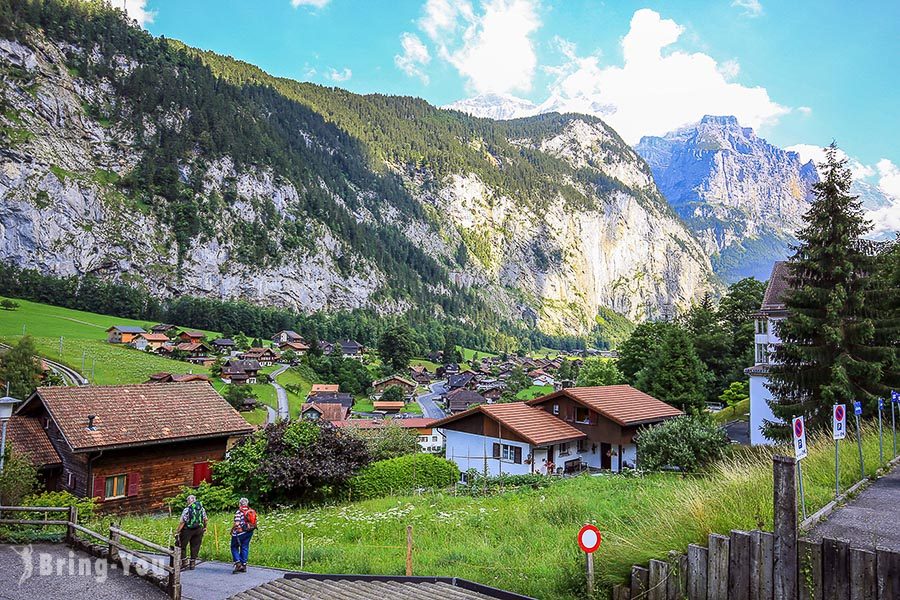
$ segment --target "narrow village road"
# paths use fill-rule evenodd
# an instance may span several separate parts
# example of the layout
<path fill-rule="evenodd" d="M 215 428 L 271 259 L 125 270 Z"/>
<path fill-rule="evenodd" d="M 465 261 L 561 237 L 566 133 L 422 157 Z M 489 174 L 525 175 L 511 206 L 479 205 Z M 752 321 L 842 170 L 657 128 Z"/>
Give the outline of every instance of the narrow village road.
<path fill-rule="evenodd" d="M 439 419 L 445 417 L 445 412 L 435 403 L 435 399 L 446 392 L 445 385 L 446 382 L 442 381 L 434 383 L 429 386 L 430 392 L 417 397 L 417 400 L 422 410 L 425 417 L 430 418 Z"/>
<path fill-rule="evenodd" d="M 265 404 L 264 406 L 267 412 L 266 424 L 271 424 L 276 422 L 277 418 L 277 411 L 273 408 Z"/>
<path fill-rule="evenodd" d="M 824 537 L 849 541 L 853 547 L 874 550 L 877 546 L 900 552 L 900 522 L 897 518 L 896 506 L 900 503 L 900 466 L 895 466 L 891 472 L 875 481 L 844 506 L 837 509 L 823 522 L 814 527 L 806 537 L 814 541 L 819 541 Z"/>
<path fill-rule="evenodd" d="M 281 365 L 278 369 L 270 374 L 272 380 L 270 384 L 275 388 L 277 399 L 277 419 L 290 420 L 289 405 L 286 391 L 276 380 L 277 376 L 281 374 L 290 367 L 287 365 Z"/>

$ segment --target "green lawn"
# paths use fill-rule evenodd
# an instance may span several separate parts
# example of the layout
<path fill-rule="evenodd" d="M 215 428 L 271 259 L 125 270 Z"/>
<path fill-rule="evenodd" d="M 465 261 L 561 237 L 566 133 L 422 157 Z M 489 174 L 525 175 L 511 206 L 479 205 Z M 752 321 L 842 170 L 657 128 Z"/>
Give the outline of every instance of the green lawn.
<path fill-rule="evenodd" d="M 533 385 L 515 394 L 518 400 L 530 400 L 553 392 L 554 390 L 553 386 L 539 386 Z"/>
<path fill-rule="evenodd" d="M 456 346 L 462 354 L 464 361 L 468 362 L 474 359 L 488 358 L 498 356 L 494 354 L 467 348 L 460 346 Z"/>
<path fill-rule="evenodd" d="M 410 366 L 425 366 L 432 374 L 442 365 L 435 363 L 423 358 L 414 358 L 410 360 Z"/>
<path fill-rule="evenodd" d="M 417 402 L 413 401 L 404 405 L 403 412 L 417 414 L 421 415 L 422 411 L 420 406 Z"/>
<path fill-rule="evenodd" d="M 240 414 L 250 423 L 254 425 L 265 425 L 267 418 L 267 412 L 265 408 L 257 408 L 251 411 L 241 411 Z"/>
<path fill-rule="evenodd" d="M 731 407 L 727 407 L 722 410 L 717 412 L 712 415 L 714 421 L 720 424 L 724 424 L 730 421 L 736 420 L 749 421 L 750 399 L 748 398 L 735 404 Z"/>
<path fill-rule="evenodd" d="M 351 410 L 355 412 L 370 412 L 374 411 L 373 401 L 370 397 L 366 396 L 360 396 L 354 399 L 354 403 Z"/>
<path fill-rule="evenodd" d="M 669 550 L 684 552 L 689 543 L 705 543 L 708 533 L 772 527 L 771 455 L 790 452 L 790 448 L 742 449 L 708 476 L 651 475 L 645 476 L 584 476 L 555 483 L 548 488 L 507 493 L 484 498 L 458 497 L 449 492 L 387 498 L 315 508 L 261 511 L 259 532 L 254 542 L 251 559 L 257 564 L 324 573 L 403 574 L 405 561 L 405 527 L 412 524 L 414 545 L 413 568 L 415 575 L 457 576 L 540 598 L 568 599 L 583 598 L 583 557 L 575 544 L 575 533 L 585 521 L 597 524 L 605 541 L 595 557 L 603 586 L 623 582 L 633 564 L 646 564 L 650 558 L 665 559 Z M 809 457 L 804 460 L 804 481 L 809 513 L 826 504 L 833 495 L 833 446 L 830 439 L 812 440 Z M 168 546 L 177 517 L 124 516 L 123 529 Z M 212 514 L 201 556 L 230 561 L 227 531 L 232 519 L 231 513 Z M 864 440 L 867 473 L 876 471 L 878 458 L 878 435 L 870 429 Z M 842 444 L 842 462 L 855 465 L 855 444 Z M 842 471 L 842 488 L 850 486 L 858 476 L 851 467 Z M 302 532 L 304 563 L 300 564 Z"/>

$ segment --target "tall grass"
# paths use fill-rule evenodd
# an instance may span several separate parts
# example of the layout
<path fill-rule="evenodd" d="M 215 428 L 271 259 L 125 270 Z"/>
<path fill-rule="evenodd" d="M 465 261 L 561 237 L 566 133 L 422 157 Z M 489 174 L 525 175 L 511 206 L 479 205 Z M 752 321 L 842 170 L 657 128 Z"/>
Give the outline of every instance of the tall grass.
<path fill-rule="evenodd" d="M 541 598 L 584 598 L 582 558 L 575 543 L 575 533 L 584 522 L 593 522 L 603 531 L 603 543 L 594 560 L 603 587 L 624 581 L 633 564 L 642 564 L 652 558 L 664 558 L 670 550 L 685 551 L 688 543 L 703 543 L 710 532 L 726 533 L 732 529 L 772 528 L 772 487 L 771 458 L 776 452 L 790 454 L 789 447 L 741 449 L 705 476 L 658 474 L 639 476 L 584 476 L 555 483 L 549 487 L 479 498 L 455 496 L 451 492 L 388 498 L 306 509 L 280 509 L 261 513 L 260 527 L 251 550 L 251 563 L 317 572 L 403 574 L 405 562 L 405 526 L 414 525 L 414 573 L 424 575 L 458 576 Z M 834 491 L 834 445 L 829 438 L 811 438 L 809 457 L 802 464 L 809 513 L 831 501 Z M 230 561 L 228 528 L 231 514 L 211 514 L 210 527 L 203 545 L 203 557 Z M 125 517 L 123 528 L 161 543 L 170 543 L 175 521 L 172 517 Z M 849 439 L 841 444 L 842 490 L 860 479 L 855 443 Z M 867 476 L 879 468 L 877 431 L 870 426 L 865 430 L 864 453 Z M 887 435 L 885 459 L 891 459 L 891 443 Z M 301 566 L 301 533 L 303 537 L 303 561 Z"/>

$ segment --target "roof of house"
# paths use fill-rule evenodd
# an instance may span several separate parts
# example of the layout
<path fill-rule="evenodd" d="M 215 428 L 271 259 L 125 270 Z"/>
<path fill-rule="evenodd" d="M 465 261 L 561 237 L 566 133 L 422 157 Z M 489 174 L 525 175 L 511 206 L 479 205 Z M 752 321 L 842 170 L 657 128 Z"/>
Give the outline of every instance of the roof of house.
<path fill-rule="evenodd" d="M 506 600 L 533 600 L 527 597 L 458 578 L 442 577 L 411 577 L 376 575 L 342 575 L 300 574 L 288 573 L 283 579 L 277 579 L 242 592 L 232 597 L 236 600 L 343 600 L 351 598 L 358 600 L 419 600 L 425 598 L 432 600 L 490 600 L 502 598 Z"/>
<path fill-rule="evenodd" d="M 363 345 L 354 340 L 346 339 L 338 342 L 343 348 L 352 348 L 359 349 L 363 347 Z"/>
<path fill-rule="evenodd" d="M 265 355 L 270 354 L 274 356 L 279 356 L 279 353 L 271 348 L 265 347 L 255 347 L 257 348 L 252 348 L 240 355 L 245 358 L 251 357 L 261 356 Z"/>
<path fill-rule="evenodd" d="M 133 333 L 137 334 L 140 333 L 145 333 L 145 330 L 141 327 L 137 326 L 119 325 L 114 325 L 106 330 L 107 332 L 115 330 L 124 333 Z"/>
<path fill-rule="evenodd" d="M 303 351 L 311 349 L 308 345 L 302 342 L 295 342 L 289 341 L 287 342 L 282 342 L 279 346 L 279 348 L 284 349 L 288 349 L 298 351 Z"/>
<path fill-rule="evenodd" d="M 314 394 L 310 393 L 307 397 L 307 400 L 318 404 L 331 403 L 337 403 L 349 408 L 353 406 L 354 400 L 352 394 L 348 393 L 334 392 L 318 392 Z"/>
<path fill-rule="evenodd" d="M 108 448 L 127 447 L 201 438 L 232 436 L 249 433 L 254 429 L 206 382 L 179 382 L 175 383 L 71 387 L 59 386 L 41 387 L 18 409 L 17 414 L 25 414 L 39 403 L 43 403 L 74 453 Z M 88 429 L 88 415 L 95 416 L 93 429 Z"/>
<path fill-rule="evenodd" d="M 497 404 L 482 404 L 460 413 L 447 417 L 434 423 L 432 427 L 454 429 L 448 425 L 475 414 L 480 413 L 497 422 L 503 427 L 508 429 L 535 446 L 571 441 L 585 438 L 586 434 L 573 427 L 560 419 L 543 410 L 535 408 L 523 402 Z"/>
<path fill-rule="evenodd" d="M 292 330 L 282 330 L 273 335 L 272 338 L 273 339 L 280 337 L 282 333 L 289 339 L 300 339 L 303 337 L 296 332 Z"/>
<path fill-rule="evenodd" d="M 401 401 L 373 401 L 373 408 L 376 410 L 400 410 L 405 406 L 405 402 Z"/>
<path fill-rule="evenodd" d="M 611 386 L 579 387 L 570 387 L 530 401 L 529 405 L 543 404 L 550 400 L 561 397 L 568 397 L 597 412 L 603 416 L 623 426 L 631 426 L 656 422 L 683 414 L 682 411 L 628 385 L 613 385 Z"/>
<path fill-rule="evenodd" d="M 199 331 L 193 330 L 182 330 L 178 336 L 185 335 L 192 338 L 205 338 L 205 333 Z"/>
<path fill-rule="evenodd" d="M 61 458 L 51 443 L 38 417 L 14 415 L 9 419 L 7 433 L 9 442 L 15 451 L 26 456 L 38 467 L 53 466 L 61 464 Z"/>
<path fill-rule="evenodd" d="M 210 381 L 210 376 L 203 374 L 194 374 L 190 373 L 184 374 L 174 374 L 167 372 L 159 372 L 150 375 L 146 383 L 165 383 L 172 382 L 201 381 L 206 382 Z"/>
<path fill-rule="evenodd" d="M 186 352 L 203 351 L 208 351 L 209 347 L 205 343 L 201 342 L 184 342 L 176 345 L 175 348 L 178 350 Z"/>
<path fill-rule="evenodd" d="M 167 331 L 167 330 L 175 328 L 175 325 L 171 324 L 164 323 L 160 323 L 156 325 L 154 325 L 151 329 L 154 331 Z"/>
<path fill-rule="evenodd" d="M 168 336 L 164 334 L 160 333 L 142 333 L 137 336 L 143 338 L 148 341 L 153 342 L 168 342 L 169 340 Z"/>
<path fill-rule="evenodd" d="M 373 382 L 372 385 L 374 387 L 388 382 L 394 380 L 413 388 L 417 385 L 414 382 L 400 376 L 396 375 L 392 375 Z"/>
<path fill-rule="evenodd" d="M 784 261 L 777 261 L 773 266 L 772 272 L 765 293 L 761 308 L 762 310 L 783 309 L 785 305 L 784 300 L 785 294 L 790 288 L 790 267 L 788 262 Z"/>
<path fill-rule="evenodd" d="M 232 346 L 236 344 L 232 339 L 228 338 L 219 338 L 210 342 L 214 345 L 225 346 Z"/>
<path fill-rule="evenodd" d="M 461 388 L 449 392 L 446 396 L 448 407 L 452 410 L 464 410 L 473 404 L 482 404 L 487 401 L 482 395 L 474 391 Z"/>
<path fill-rule="evenodd" d="M 464 372 L 455 375 L 451 375 L 448 379 L 448 387 L 461 387 L 466 385 L 474 378 L 474 374 L 470 372 Z"/>
<path fill-rule="evenodd" d="M 258 361 L 245 359 L 231 359 L 225 362 L 227 368 L 232 372 L 237 370 L 244 371 L 258 371 L 261 367 Z"/>
<path fill-rule="evenodd" d="M 313 402 L 311 403 L 304 403 L 301 409 L 301 414 L 305 413 L 310 410 L 318 411 L 323 420 L 334 421 L 340 421 L 348 417 L 349 408 L 337 403 L 319 403 Z"/>
<path fill-rule="evenodd" d="M 339 384 L 312 384 L 309 394 L 313 394 L 325 392 L 338 392 L 339 388 Z"/>
<path fill-rule="evenodd" d="M 414 417 L 412 418 L 374 419 L 350 419 L 337 421 L 333 421 L 332 424 L 337 427 L 356 427 L 364 429 L 369 429 L 378 428 L 393 424 L 403 428 L 429 428 L 437 419 L 421 417 Z"/>

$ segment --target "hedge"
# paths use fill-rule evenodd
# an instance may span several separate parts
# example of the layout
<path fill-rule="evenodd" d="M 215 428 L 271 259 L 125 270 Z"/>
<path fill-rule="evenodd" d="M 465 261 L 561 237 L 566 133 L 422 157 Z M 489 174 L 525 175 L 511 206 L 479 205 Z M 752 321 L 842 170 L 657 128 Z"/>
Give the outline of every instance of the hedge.
<path fill-rule="evenodd" d="M 443 458 L 425 453 L 417 453 L 375 462 L 364 468 L 349 481 L 352 499 L 365 499 L 405 493 L 424 488 L 445 488 L 459 480 L 459 470 L 456 464 Z"/>

